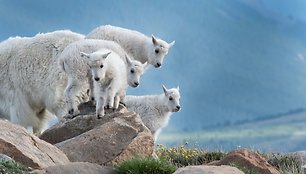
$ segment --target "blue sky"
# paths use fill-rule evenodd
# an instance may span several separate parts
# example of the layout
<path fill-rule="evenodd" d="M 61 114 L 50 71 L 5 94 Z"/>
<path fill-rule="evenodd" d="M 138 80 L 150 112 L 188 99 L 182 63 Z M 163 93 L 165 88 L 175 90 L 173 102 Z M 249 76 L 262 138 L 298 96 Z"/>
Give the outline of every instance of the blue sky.
<path fill-rule="evenodd" d="M 153 94 L 158 94 L 162 92 L 161 85 L 165 84 L 169 88 L 179 85 L 182 93 L 182 111 L 173 115 L 168 130 L 178 130 L 199 129 L 230 121 L 250 119 L 284 112 L 293 109 L 306 107 L 306 94 L 301 92 L 306 88 L 306 84 L 303 80 L 306 76 L 306 67 L 304 62 L 295 62 L 296 57 L 302 60 L 306 56 L 305 41 L 306 1 L 300 0 L 183 0 L 176 1 L 168 0 L 145 1 L 137 0 L 114 0 L 110 1 L 100 0 L 22 0 L 0 0 L 0 41 L 12 36 L 32 36 L 40 32 L 47 32 L 62 29 L 68 29 L 85 34 L 100 25 L 109 24 L 134 29 L 149 35 L 153 34 L 169 42 L 176 39 L 176 44 L 170 51 L 161 69 L 150 68 L 143 79 L 140 87 L 136 89 L 129 89 L 129 93 L 138 95 Z"/>

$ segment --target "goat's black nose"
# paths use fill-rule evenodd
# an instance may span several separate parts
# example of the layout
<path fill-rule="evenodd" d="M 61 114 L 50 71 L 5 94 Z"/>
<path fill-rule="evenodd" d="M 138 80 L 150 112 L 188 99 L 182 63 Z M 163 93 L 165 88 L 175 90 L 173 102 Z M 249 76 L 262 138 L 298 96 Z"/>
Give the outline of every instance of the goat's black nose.
<path fill-rule="evenodd" d="M 161 65 L 161 63 L 156 63 L 156 67 L 160 67 Z"/>
<path fill-rule="evenodd" d="M 134 82 L 134 85 L 137 86 L 140 84 L 138 82 Z"/>
<path fill-rule="evenodd" d="M 180 110 L 181 107 L 180 106 L 176 106 L 177 110 Z"/>
<path fill-rule="evenodd" d="M 93 78 L 96 80 L 94 81 L 99 81 L 101 79 L 97 77 Z"/>

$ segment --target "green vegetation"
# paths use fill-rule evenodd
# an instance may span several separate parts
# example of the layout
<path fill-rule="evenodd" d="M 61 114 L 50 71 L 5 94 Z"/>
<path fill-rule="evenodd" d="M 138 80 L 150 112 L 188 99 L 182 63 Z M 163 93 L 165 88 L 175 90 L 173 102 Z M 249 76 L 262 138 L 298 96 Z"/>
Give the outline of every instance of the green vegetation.
<path fill-rule="evenodd" d="M 182 167 L 190 165 L 200 165 L 209 163 L 213 161 L 222 159 L 226 154 L 226 153 L 219 150 L 215 151 L 208 151 L 202 150 L 198 148 L 187 148 L 183 145 L 173 148 L 167 148 L 163 145 L 158 145 L 156 149 L 156 153 L 160 159 L 167 161 L 178 167 Z M 272 153 L 274 154 L 270 154 L 260 153 L 271 165 L 275 167 L 283 174 L 306 174 L 306 170 L 301 168 L 302 164 L 302 161 L 294 156 L 278 154 Z M 254 169 L 250 169 L 245 166 L 241 166 L 233 163 L 231 166 L 236 167 L 240 170 L 247 174 L 261 174 Z"/>
<path fill-rule="evenodd" d="M 279 169 L 280 172 L 281 170 L 281 174 L 305 174 L 306 172 L 306 170 L 300 167 L 303 165 L 301 160 L 296 157 L 288 155 L 281 154 L 277 153 L 277 154 L 276 155 L 275 153 L 266 155 L 267 157 L 267 161 L 272 165 Z"/>
<path fill-rule="evenodd" d="M 218 151 L 207 151 L 197 148 L 187 148 L 185 143 L 185 145 L 180 145 L 177 147 L 172 148 L 168 148 L 163 145 L 157 145 L 156 149 L 156 153 L 159 159 L 139 157 L 123 162 L 116 167 L 116 173 L 119 174 L 170 174 L 174 172 L 177 168 L 192 165 L 200 165 L 209 163 L 213 161 L 222 159 L 227 153 L 217 150 Z M 266 153 L 260 153 L 267 161 L 269 163 L 280 171 L 281 174 L 306 174 L 306 170 L 302 168 L 302 161 L 296 157 L 290 155 L 275 153 L 268 154 Z M 7 174 L 30 174 L 31 169 L 24 166 L 16 162 L 12 161 L 0 161 L 0 173 Z M 235 167 L 242 171 L 246 174 L 261 174 L 254 169 L 247 168 L 246 166 L 242 166 L 239 164 L 232 163 L 231 166 Z"/>
<path fill-rule="evenodd" d="M 175 166 L 168 162 L 163 160 L 159 160 L 151 158 L 142 158 L 138 157 L 124 162 L 119 165 L 116 169 L 116 173 L 119 174 L 172 174 L 174 171 L 175 173 L 176 168 Z"/>
<path fill-rule="evenodd" d="M 181 145 L 175 148 L 166 148 L 166 147 L 162 145 L 158 145 L 156 151 L 156 153 L 160 159 L 171 162 L 173 164 L 178 167 L 182 167 L 190 165 L 200 165 L 208 163 L 216 160 L 220 160 L 224 155 L 224 153 L 220 151 L 214 152 L 209 152 L 194 148 L 192 149 L 188 149 L 183 145 Z"/>
<path fill-rule="evenodd" d="M 0 173 L 3 174 L 28 174 L 30 171 L 30 169 L 16 162 L 12 161 L 0 161 Z"/>

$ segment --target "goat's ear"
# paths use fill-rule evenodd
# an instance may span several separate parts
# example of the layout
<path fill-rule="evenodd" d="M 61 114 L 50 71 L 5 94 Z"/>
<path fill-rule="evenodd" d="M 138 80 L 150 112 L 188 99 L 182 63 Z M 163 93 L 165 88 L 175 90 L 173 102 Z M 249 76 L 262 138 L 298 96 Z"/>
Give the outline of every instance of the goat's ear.
<path fill-rule="evenodd" d="M 171 41 L 173 42 L 169 43 L 169 48 L 173 46 L 175 43 L 175 41 Z"/>
<path fill-rule="evenodd" d="M 146 71 L 149 67 L 150 64 L 147 62 L 146 61 L 143 65 L 143 70 Z"/>
<path fill-rule="evenodd" d="M 147 67 L 148 66 L 148 62 L 147 61 L 141 65 L 143 65 L 143 67 Z"/>
<path fill-rule="evenodd" d="M 179 91 L 179 86 L 177 86 L 177 90 Z"/>
<path fill-rule="evenodd" d="M 83 57 L 89 58 L 90 56 L 91 55 L 84 52 L 80 52 L 82 58 Z"/>
<path fill-rule="evenodd" d="M 125 59 L 127 64 L 130 65 L 132 64 L 131 59 L 126 55 L 125 54 Z"/>
<path fill-rule="evenodd" d="M 155 46 L 156 45 L 158 44 L 157 40 L 153 34 L 152 35 L 152 42 Z"/>
<path fill-rule="evenodd" d="M 107 52 L 109 53 L 103 54 L 102 58 L 103 56 L 103 59 L 106 59 L 107 58 L 110 53 L 111 55 L 111 52 Z"/>
<path fill-rule="evenodd" d="M 163 85 L 162 84 L 163 91 L 166 96 L 167 94 L 167 88 Z"/>

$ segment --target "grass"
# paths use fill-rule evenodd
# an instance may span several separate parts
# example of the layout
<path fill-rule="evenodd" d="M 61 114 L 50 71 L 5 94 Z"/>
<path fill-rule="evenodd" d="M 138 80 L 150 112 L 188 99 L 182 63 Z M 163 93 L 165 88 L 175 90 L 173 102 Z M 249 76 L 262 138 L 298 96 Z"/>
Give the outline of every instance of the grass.
<path fill-rule="evenodd" d="M 271 154 L 267 154 L 267 160 L 270 164 L 278 169 L 281 173 L 282 174 L 306 174 L 306 170 L 300 167 L 303 165 L 303 164 L 301 160 L 294 156 L 290 155 L 283 154 L 277 153 L 273 153 Z"/>
<path fill-rule="evenodd" d="M 14 161 L 0 161 L 0 173 L 3 174 L 27 174 L 31 172 L 30 168 L 28 168 Z"/>
<path fill-rule="evenodd" d="M 119 165 L 116 169 L 116 173 L 119 174 L 172 174 L 174 171 L 175 173 L 176 168 L 175 166 L 168 162 L 163 160 L 159 160 L 151 158 L 144 158 L 138 157 L 124 162 Z"/>
<path fill-rule="evenodd" d="M 190 165 L 200 165 L 208 163 L 216 160 L 220 160 L 225 154 L 225 153 L 220 151 L 214 152 L 210 152 L 195 148 L 191 149 L 187 149 L 184 145 L 181 145 L 175 148 L 166 148 L 166 147 L 162 145 L 158 145 L 156 149 L 156 153 L 159 158 L 160 159 L 171 162 L 173 164 L 178 167 L 182 167 Z"/>

